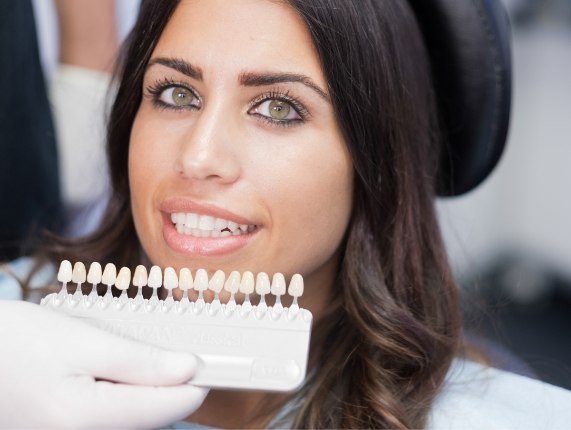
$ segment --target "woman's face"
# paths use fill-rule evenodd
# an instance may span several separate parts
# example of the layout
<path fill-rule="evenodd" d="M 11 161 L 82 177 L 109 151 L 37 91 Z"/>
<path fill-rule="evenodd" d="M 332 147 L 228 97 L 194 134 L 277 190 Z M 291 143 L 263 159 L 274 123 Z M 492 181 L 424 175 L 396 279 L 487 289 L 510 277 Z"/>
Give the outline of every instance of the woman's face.
<path fill-rule="evenodd" d="M 339 248 L 349 221 L 352 203 L 352 164 L 330 103 L 325 79 L 309 34 L 302 20 L 290 6 L 281 2 L 257 0 L 183 0 L 174 13 L 151 56 L 144 79 L 143 98 L 132 128 L 129 156 L 129 176 L 135 225 L 143 247 L 150 260 L 161 267 L 221 269 L 228 273 L 232 270 L 291 274 L 300 272 L 305 278 L 305 296 L 324 296 L 331 285 L 338 264 Z"/>

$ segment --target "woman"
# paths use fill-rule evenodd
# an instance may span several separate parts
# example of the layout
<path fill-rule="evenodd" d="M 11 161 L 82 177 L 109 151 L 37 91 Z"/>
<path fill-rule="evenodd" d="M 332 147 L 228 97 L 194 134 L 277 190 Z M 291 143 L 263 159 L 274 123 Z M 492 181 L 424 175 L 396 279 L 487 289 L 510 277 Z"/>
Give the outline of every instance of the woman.
<path fill-rule="evenodd" d="M 98 248 L 104 251 L 97 258 L 133 267 L 146 257 L 159 266 L 217 268 L 303 274 L 306 284 L 304 303 L 317 320 L 311 364 L 320 370 L 306 386 L 303 405 L 293 427 L 422 427 L 432 399 L 458 349 L 459 324 L 456 290 L 447 267 L 432 205 L 437 150 L 435 110 L 426 59 L 412 13 L 405 5 L 340 2 L 340 10 L 293 2 L 191 2 L 145 5 L 131 44 L 111 119 L 109 140 L 114 190 L 106 223 L 73 259 L 87 261 Z M 208 215 L 252 226 L 255 230 L 226 240 L 178 235 L 169 217 L 175 212 Z M 259 394 L 229 393 L 211 393 L 201 410 L 213 411 L 225 398 L 239 410 L 238 420 L 224 423 L 230 427 L 264 425 L 251 405 L 259 404 Z M 357 26 L 358 20 L 370 20 L 369 27 Z M 199 422 L 218 425 L 199 415 Z"/>
<path fill-rule="evenodd" d="M 203 402 L 198 391 L 186 398 L 190 421 L 216 427 L 411 428 L 426 427 L 434 402 L 455 357 L 462 355 L 461 326 L 456 289 L 447 263 L 433 207 L 439 144 L 438 117 L 426 54 L 414 16 L 405 2 L 257 1 L 187 0 L 164 2 L 145 1 L 125 53 L 120 86 L 110 119 L 109 152 L 113 190 L 103 224 L 93 235 L 75 243 L 62 243 L 51 251 L 51 259 L 110 262 L 131 267 L 143 263 L 165 266 L 233 270 L 304 275 L 306 288 L 302 304 L 314 314 L 309 377 L 300 391 L 289 396 L 211 390 Z M 198 219 L 199 229 L 186 231 L 175 221 L 180 213 Z M 216 221 L 244 226 L 238 229 L 216 228 Z M 189 379 L 194 369 L 185 369 L 169 383 L 180 383 L 183 372 Z"/>

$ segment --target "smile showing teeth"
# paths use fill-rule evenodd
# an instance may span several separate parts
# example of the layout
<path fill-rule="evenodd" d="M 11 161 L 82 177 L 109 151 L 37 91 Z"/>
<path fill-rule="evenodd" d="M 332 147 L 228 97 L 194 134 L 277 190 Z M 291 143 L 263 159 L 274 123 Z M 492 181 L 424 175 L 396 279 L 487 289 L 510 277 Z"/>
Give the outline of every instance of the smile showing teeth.
<path fill-rule="evenodd" d="M 196 237 L 220 237 L 235 236 L 243 234 L 250 233 L 256 229 L 256 225 L 238 224 L 232 221 L 207 215 L 200 215 L 193 213 L 171 213 L 171 220 L 176 229 L 179 234 L 190 235 Z"/>

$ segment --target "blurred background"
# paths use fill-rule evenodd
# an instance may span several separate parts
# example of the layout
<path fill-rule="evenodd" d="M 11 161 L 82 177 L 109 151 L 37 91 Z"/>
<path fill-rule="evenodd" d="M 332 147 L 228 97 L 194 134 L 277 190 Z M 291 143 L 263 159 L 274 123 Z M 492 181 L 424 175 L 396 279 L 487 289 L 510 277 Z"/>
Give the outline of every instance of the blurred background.
<path fill-rule="evenodd" d="M 571 389 L 571 0 L 504 0 L 512 22 L 513 38 L 513 92 L 511 121 L 506 149 L 498 166 L 487 180 L 472 192 L 462 197 L 442 200 L 438 203 L 442 226 L 454 269 L 463 288 L 468 327 L 472 333 L 492 340 L 518 359 L 506 358 L 506 367 L 525 367 L 520 371 L 531 373 L 554 384 Z"/>
<path fill-rule="evenodd" d="M 505 152 L 495 171 L 480 187 L 462 197 L 441 200 L 437 203 L 442 227 L 453 267 L 462 289 L 468 332 L 476 343 L 485 344 L 507 368 L 538 377 L 554 384 L 571 389 L 571 191 L 571 71 L 571 0 L 503 0 L 511 18 L 513 30 L 513 99 L 510 131 Z M 103 152 L 103 115 L 108 94 L 109 76 L 105 70 L 92 74 L 62 69 L 58 63 L 58 52 L 61 48 L 57 30 L 58 17 L 53 0 L 33 0 L 40 52 L 51 102 L 54 107 L 54 120 L 60 153 L 62 200 L 74 223 L 71 234 L 78 234 L 89 230 L 98 217 L 98 210 L 107 186 Z M 114 13 L 116 38 L 119 43 L 132 25 L 138 6 L 138 0 L 117 0 Z M 68 129 L 70 122 L 81 134 Z M 85 172 L 91 172 L 91 182 L 87 181 Z"/>

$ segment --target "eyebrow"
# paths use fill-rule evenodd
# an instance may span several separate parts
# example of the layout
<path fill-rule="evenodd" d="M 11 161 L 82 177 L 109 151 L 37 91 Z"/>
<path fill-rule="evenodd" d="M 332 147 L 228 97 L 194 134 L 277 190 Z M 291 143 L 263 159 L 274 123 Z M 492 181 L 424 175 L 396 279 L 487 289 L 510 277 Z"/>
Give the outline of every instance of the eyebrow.
<path fill-rule="evenodd" d="M 302 84 L 314 91 L 327 102 L 330 102 L 329 95 L 309 77 L 303 74 L 289 73 L 264 73 L 244 72 L 240 74 L 238 81 L 241 85 L 248 86 L 265 86 L 280 83 L 292 82 Z M 186 61 L 179 58 L 157 57 L 148 62 L 147 69 L 156 64 L 162 65 L 173 69 L 191 78 L 202 81 L 203 77 L 202 70 Z"/>
<path fill-rule="evenodd" d="M 330 101 L 328 94 L 322 89 L 309 77 L 301 74 L 289 73 L 261 73 L 245 72 L 240 74 L 239 81 L 243 86 L 265 86 L 280 83 L 291 82 L 300 83 L 311 89 L 328 102 Z"/>
<path fill-rule="evenodd" d="M 151 59 L 147 65 L 147 69 L 156 64 L 159 64 L 173 69 L 191 78 L 202 81 L 202 70 L 192 65 L 186 61 L 178 58 L 156 57 L 158 58 Z"/>

